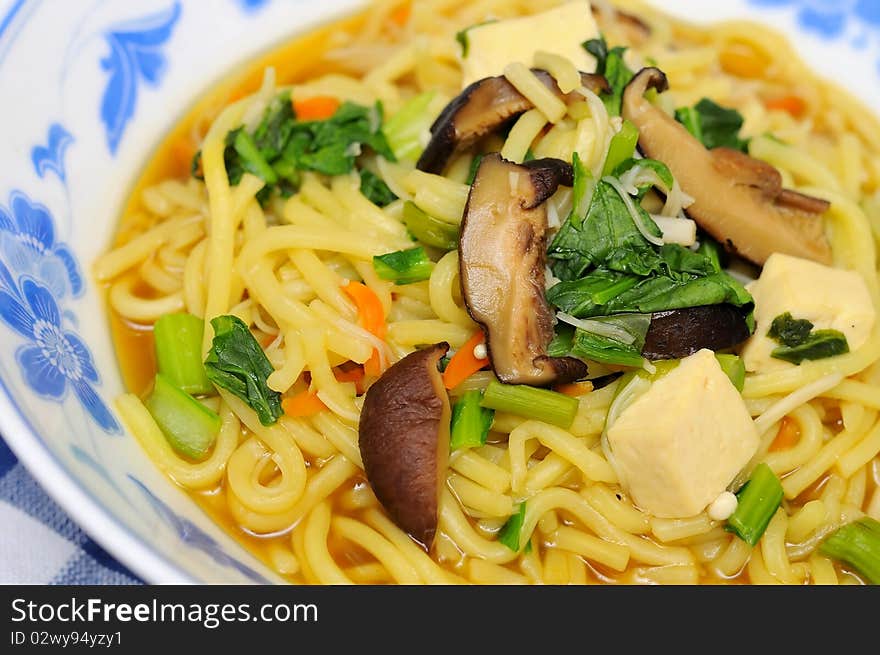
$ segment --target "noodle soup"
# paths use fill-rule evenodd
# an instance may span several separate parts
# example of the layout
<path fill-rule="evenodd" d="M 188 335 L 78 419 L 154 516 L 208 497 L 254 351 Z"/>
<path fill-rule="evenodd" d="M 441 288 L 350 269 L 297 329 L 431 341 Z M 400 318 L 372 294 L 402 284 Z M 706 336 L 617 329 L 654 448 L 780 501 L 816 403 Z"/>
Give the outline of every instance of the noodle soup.
<path fill-rule="evenodd" d="M 880 336 L 876 242 L 868 216 L 877 214 L 879 133 L 875 119 L 845 93 L 814 77 L 776 35 L 753 23 L 689 26 L 641 5 L 576 2 L 388 2 L 297 39 L 233 74 L 203 97 L 160 146 L 131 195 L 112 250 L 95 262 L 95 275 L 107 285 L 108 312 L 127 393 L 116 408 L 150 457 L 210 515 L 275 571 L 293 583 L 679 584 L 871 583 L 880 563 L 852 555 L 852 540 L 874 539 L 880 512 Z"/>

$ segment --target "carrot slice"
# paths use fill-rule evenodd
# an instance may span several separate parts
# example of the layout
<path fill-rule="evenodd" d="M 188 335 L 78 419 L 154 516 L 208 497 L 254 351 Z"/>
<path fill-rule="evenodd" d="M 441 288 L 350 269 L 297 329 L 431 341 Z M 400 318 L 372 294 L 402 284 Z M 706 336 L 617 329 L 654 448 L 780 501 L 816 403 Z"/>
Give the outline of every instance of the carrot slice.
<path fill-rule="evenodd" d="M 364 386 L 365 370 L 363 366 L 359 365 L 342 365 L 333 369 L 334 375 L 337 381 L 342 382 L 354 382 L 358 395 L 364 392 Z"/>
<path fill-rule="evenodd" d="M 293 101 L 293 105 L 295 113 L 297 119 L 302 121 L 317 120 L 324 120 L 332 117 L 340 106 L 340 101 L 336 98 L 329 96 L 316 96 L 306 99 Z"/>
<path fill-rule="evenodd" d="M 351 281 L 342 288 L 356 304 L 359 322 L 362 327 L 379 338 L 384 340 L 387 330 L 383 306 L 380 299 L 372 289 L 360 282 Z M 372 355 L 364 364 L 364 371 L 367 376 L 381 376 L 382 370 L 378 350 L 374 348 Z"/>
<path fill-rule="evenodd" d="M 282 400 L 282 408 L 287 416 L 294 417 L 309 417 L 319 413 L 327 409 L 323 402 L 319 398 L 315 392 L 309 391 L 305 391 Z"/>
<path fill-rule="evenodd" d="M 776 98 L 765 101 L 765 105 L 768 109 L 772 110 L 776 109 L 785 111 L 797 118 L 801 117 L 807 109 L 806 104 L 803 99 L 795 95 L 790 95 L 779 98 Z"/>
<path fill-rule="evenodd" d="M 784 417 L 776 437 L 769 448 L 770 452 L 780 451 L 789 449 L 795 445 L 799 440 L 800 436 L 800 430 L 796 422 L 788 417 Z"/>
<path fill-rule="evenodd" d="M 485 342 L 485 336 L 482 330 L 478 330 L 453 356 L 449 361 L 443 373 L 444 386 L 448 389 L 453 389 L 468 377 L 481 369 L 489 363 L 488 358 L 477 359 L 474 354 L 475 347 Z"/>
<path fill-rule="evenodd" d="M 579 397 L 587 394 L 593 391 L 593 383 L 589 381 L 578 382 L 565 384 L 559 384 L 554 387 L 554 390 L 565 395 L 573 397 Z"/>

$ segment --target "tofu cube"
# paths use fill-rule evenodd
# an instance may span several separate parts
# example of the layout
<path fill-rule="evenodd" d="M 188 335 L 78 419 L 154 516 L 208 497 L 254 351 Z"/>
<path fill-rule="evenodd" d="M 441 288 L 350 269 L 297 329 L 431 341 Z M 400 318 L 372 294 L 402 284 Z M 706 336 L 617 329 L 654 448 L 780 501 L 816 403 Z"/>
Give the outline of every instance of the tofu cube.
<path fill-rule="evenodd" d="M 469 45 L 467 56 L 463 58 L 463 87 L 486 77 L 501 75 L 508 63 L 519 62 L 532 67 L 535 52 L 543 51 L 562 56 L 568 59 L 582 72 L 593 72 L 596 66 L 594 57 L 585 51 L 581 44 L 585 41 L 599 36 L 598 27 L 592 15 L 590 1 L 576 0 L 528 17 L 506 19 L 474 27 L 468 30 L 467 35 Z"/>
<path fill-rule="evenodd" d="M 829 267 L 812 261 L 775 252 L 767 259 L 759 279 L 746 287 L 755 300 L 756 331 L 745 344 L 741 353 L 747 371 L 761 373 L 791 368 L 794 364 L 772 357 L 771 352 L 780 344 L 766 335 L 773 321 L 779 315 L 790 312 L 795 319 L 806 319 L 814 324 L 814 329 L 833 329 L 845 334 L 851 351 L 858 349 L 867 341 L 875 325 L 876 313 L 865 281 L 857 272 Z"/>
<path fill-rule="evenodd" d="M 657 517 L 682 518 L 698 514 L 719 496 L 758 450 L 759 436 L 740 394 L 723 371 L 712 351 L 703 349 L 681 361 L 677 367 L 653 383 L 649 390 L 627 407 L 609 429 L 607 434 L 616 469 L 622 485 L 639 507 Z"/>

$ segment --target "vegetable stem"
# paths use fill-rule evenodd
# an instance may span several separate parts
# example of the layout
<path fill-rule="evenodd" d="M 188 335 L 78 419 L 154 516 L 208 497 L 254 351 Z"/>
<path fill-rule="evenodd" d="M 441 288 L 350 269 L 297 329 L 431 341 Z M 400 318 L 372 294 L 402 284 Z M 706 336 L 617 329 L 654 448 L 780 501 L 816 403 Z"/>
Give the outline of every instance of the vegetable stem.
<path fill-rule="evenodd" d="M 421 246 L 409 249 L 393 252 L 373 257 L 373 267 L 380 278 L 392 281 L 399 285 L 409 284 L 429 279 L 435 264 L 429 259 L 427 254 Z"/>
<path fill-rule="evenodd" d="M 516 513 L 512 514 L 499 531 L 498 536 L 498 541 L 515 552 L 520 551 L 520 534 L 524 522 L 526 507 L 526 503 L 524 500 L 519 506 Z"/>
<path fill-rule="evenodd" d="M 204 459 L 215 440 L 221 426 L 221 419 L 217 414 L 176 386 L 160 372 L 155 378 L 154 388 L 144 403 L 150 413 L 171 446 L 180 453 L 194 460 Z"/>
<path fill-rule="evenodd" d="M 448 251 L 456 248 L 458 243 L 459 231 L 457 226 L 441 221 L 429 215 L 411 201 L 407 201 L 404 205 L 403 212 L 403 222 L 411 234 L 422 243 Z"/>
<path fill-rule="evenodd" d="M 880 584 L 880 522 L 870 517 L 865 517 L 841 527 L 825 539 L 819 547 L 820 553 L 841 561 L 851 566 L 872 584 Z"/>
<path fill-rule="evenodd" d="M 533 418 L 566 429 L 573 423 L 579 404 L 578 399 L 556 392 L 524 385 L 507 385 L 491 380 L 485 390 L 480 406 L 529 418 Z"/>
<path fill-rule="evenodd" d="M 638 129 L 632 122 L 625 120 L 622 125 L 621 130 L 613 136 L 610 142 L 608 151 L 603 169 L 602 176 L 611 175 L 621 163 L 631 158 L 634 154 L 639 135 Z"/>
<path fill-rule="evenodd" d="M 737 494 L 738 502 L 737 509 L 728 519 L 726 529 L 732 532 L 752 546 L 756 545 L 760 539 L 780 504 L 783 497 L 783 489 L 779 480 L 767 464 L 762 462 L 756 466 L 749 479 L 743 487 Z"/>
<path fill-rule="evenodd" d="M 462 448 L 477 447 L 484 445 L 494 418 L 494 410 L 481 407 L 482 393 L 478 390 L 472 390 L 463 394 L 453 406 L 452 411 L 450 436 L 450 448 L 454 450 Z"/>
<path fill-rule="evenodd" d="M 166 314 L 159 318 L 154 325 L 153 332 L 158 369 L 170 382 L 187 393 L 195 395 L 214 393 L 214 388 L 207 376 L 202 359 L 202 342 L 204 331 L 204 321 L 199 317 L 186 313 Z"/>

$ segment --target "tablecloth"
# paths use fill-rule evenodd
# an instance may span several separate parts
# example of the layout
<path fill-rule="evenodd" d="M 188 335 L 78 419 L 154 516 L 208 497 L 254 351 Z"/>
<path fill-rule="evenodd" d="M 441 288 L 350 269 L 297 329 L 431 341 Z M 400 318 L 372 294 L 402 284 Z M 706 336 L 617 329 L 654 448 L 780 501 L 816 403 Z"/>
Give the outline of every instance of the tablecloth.
<path fill-rule="evenodd" d="M 142 584 L 141 580 L 112 557 L 74 523 L 69 517 L 41 488 L 0 437 L 0 584 L 65 584 L 72 585 L 95 584 Z"/>

